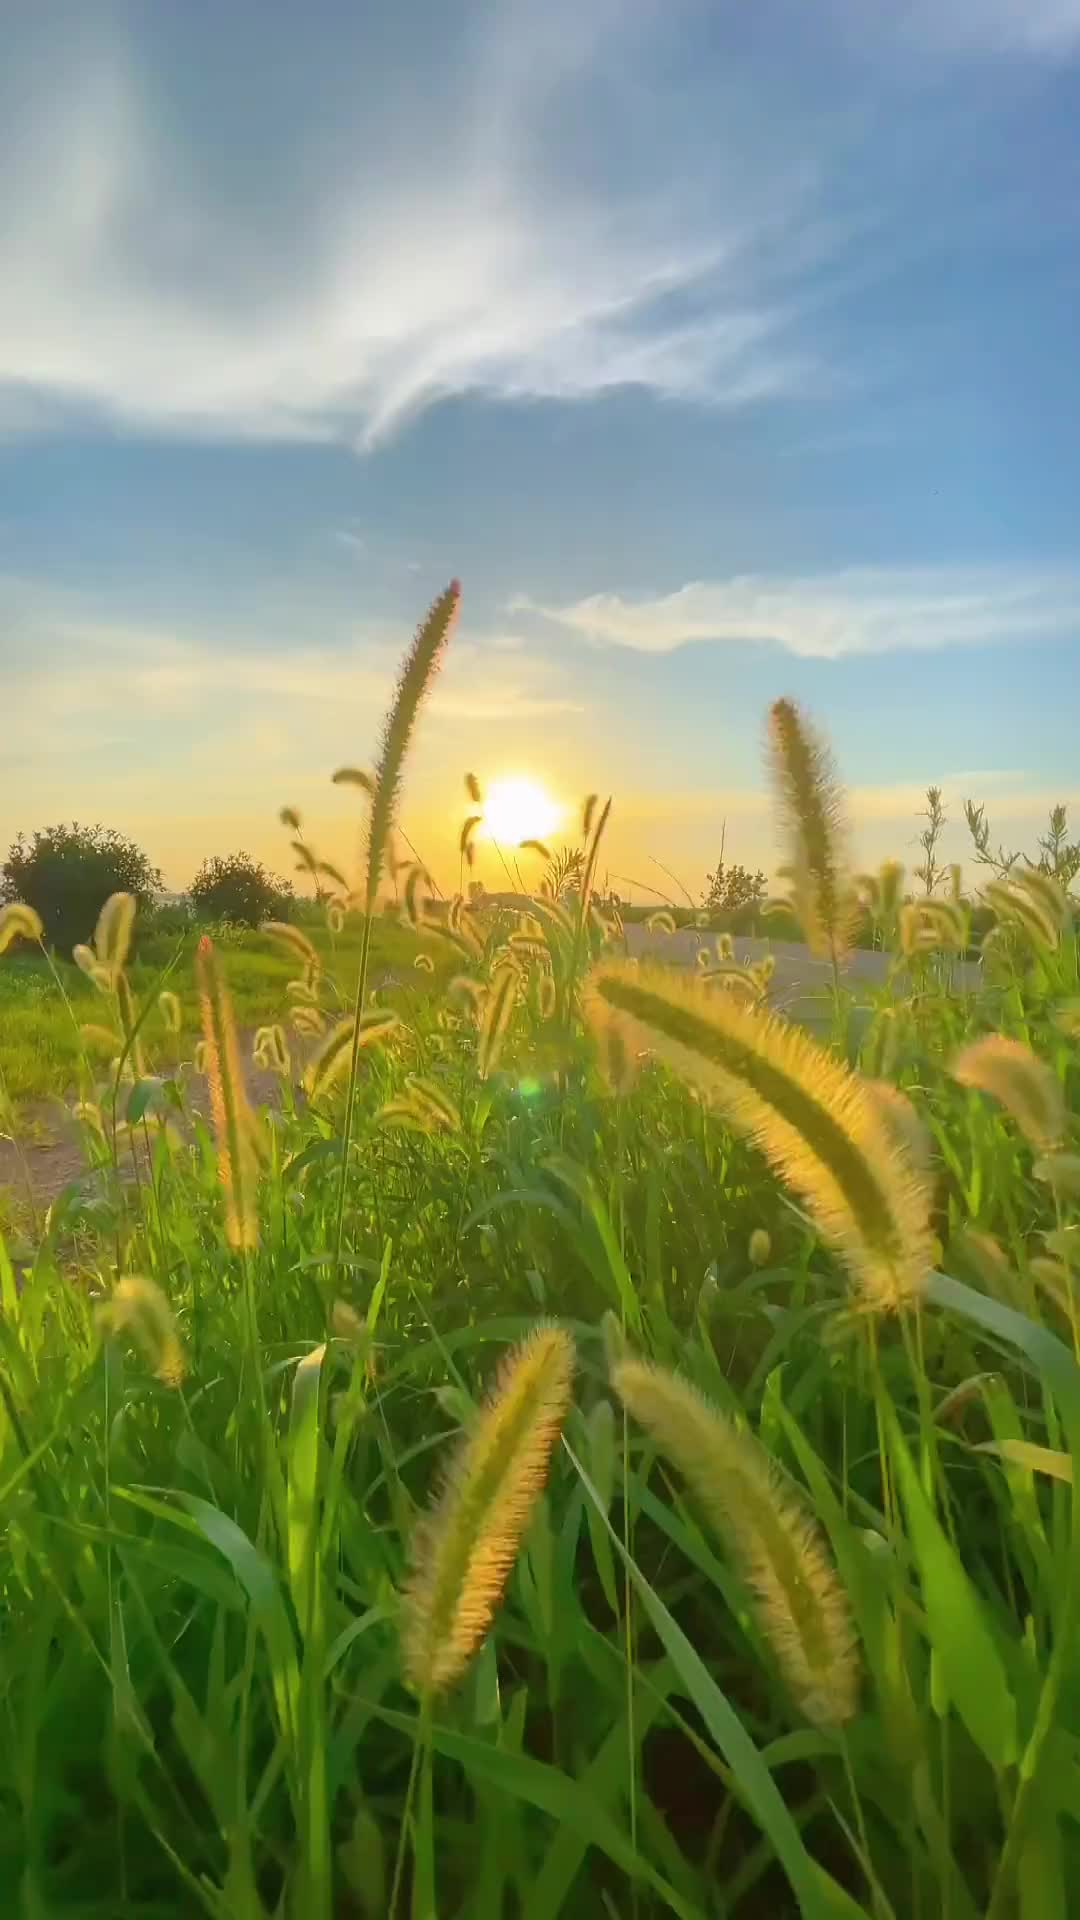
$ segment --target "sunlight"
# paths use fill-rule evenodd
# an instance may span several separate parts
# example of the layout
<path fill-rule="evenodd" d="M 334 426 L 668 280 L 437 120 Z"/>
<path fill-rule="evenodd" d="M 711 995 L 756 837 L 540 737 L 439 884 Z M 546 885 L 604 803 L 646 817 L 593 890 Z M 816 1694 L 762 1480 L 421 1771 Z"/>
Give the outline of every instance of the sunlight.
<path fill-rule="evenodd" d="M 562 810 L 543 787 L 529 777 L 517 776 L 497 780 L 485 794 L 482 831 L 486 837 L 504 846 L 516 846 L 529 839 L 545 841 L 559 823 Z"/>

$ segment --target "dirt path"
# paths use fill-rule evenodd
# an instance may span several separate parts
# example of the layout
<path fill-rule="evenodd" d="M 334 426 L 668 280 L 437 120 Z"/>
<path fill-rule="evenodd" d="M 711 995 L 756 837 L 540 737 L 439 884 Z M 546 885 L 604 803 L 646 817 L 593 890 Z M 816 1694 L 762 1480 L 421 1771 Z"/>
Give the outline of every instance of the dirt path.
<path fill-rule="evenodd" d="M 776 964 L 769 998 L 772 1004 L 795 1018 L 812 1021 L 826 1009 L 832 983 L 830 962 L 815 957 L 804 944 L 736 937 L 734 944 L 736 961 L 756 960 L 771 952 Z M 716 936 L 683 928 L 672 934 L 652 933 L 642 924 L 626 927 L 627 944 L 632 956 L 653 958 L 681 966 L 694 966 L 699 945 L 713 946 Z M 849 954 L 840 972 L 844 984 L 854 992 L 862 985 L 879 988 L 887 985 L 892 958 L 880 952 L 858 949 Z M 978 962 L 961 962 L 955 968 L 956 983 L 970 990 L 977 986 L 980 976 Z"/>
<path fill-rule="evenodd" d="M 32 1104 L 22 1110 L 23 1129 L 16 1141 L 0 1136 L 0 1195 L 8 1189 L 10 1210 L 18 1217 L 29 1207 L 28 1180 L 37 1209 L 46 1209 L 59 1193 L 87 1170 L 80 1125 L 72 1116 L 69 1103 L 55 1099 Z M 279 1097 L 279 1083 L 276 1074 L 253 1067 L 249 1061 L 254 1030 L 240 1035 L 242 1058 L 248 1062 L 246 1076 L 249 1093 L 255 1105 L 276 1105 Z M 209 1094 L 206 1079 L 189 1064 L 180 1068 L 185 1098 L 192 1111 L 207 1118 L 209 1114 Z"/>

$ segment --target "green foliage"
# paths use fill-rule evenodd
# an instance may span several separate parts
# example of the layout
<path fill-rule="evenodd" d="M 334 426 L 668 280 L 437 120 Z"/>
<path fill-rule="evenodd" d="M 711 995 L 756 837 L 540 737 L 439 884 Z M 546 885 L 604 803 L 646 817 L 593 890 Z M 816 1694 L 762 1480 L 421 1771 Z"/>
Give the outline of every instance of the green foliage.
<path fill-rule="evenodd" d="M 293 889 L 289 882 L 271 875 L 262 864 L 242 851 L 226 856 L 215 856 L 204 861 L 189 889 L 192 906 L 200 923 L 216 922 L 251 928 L 258 927 L 264 920 L 288 918 L 293 906 Z"/>
<path fill-rule="evenodd" d="M 1053 877 L 1064 887 L 1069 888 L 1080 871 L 1080 841 L 1069 840 L 1067 809 L 1063 804 L 1054 805 L 1049 814 L 1046 831 L 1039 839 L 1036 855 L 1032 856 L 1019 850 L 1008 850 L 1000 843 L 994 848 L 984 806 L 969 799 L 964 802 L 965 819 L 972 842 L 976 863 L 1006 877 L 1018 865 L 1030 866 Z"/>
<path fill-rule="evenodd" d="M 760 869 L 752 873 L 740 864 L 728 864 L 721 858 L 713 872 L 707 875 L 705 889 L 702 896 L 702 905 L 711 915 L 732 918 L 745 913 L 747 909 L 756 909 L 764 902 L 767 885 L 766 875 Z"/>
<path fill-rule="evenodd" d="M 886 987 L 832 977 L 810 1009 L 819 1045 L 770 1040 L 809 1063 L 822 1167 L 842 1165 L 829 1115 L 873 1148 L 873 1178 L 917 1175 L 930 1215 L 905 1312 L 870 1311 L 816 1231 L 794 1184 L 808 1101 L 785 1099 L 767 1156 L 707 1104 L 690 1059 L 717 985 L 695 981 L 663 1064 L 626 1046 L 617 1091 L 599 1074 L 593 970 L 632 930 L 540 895 L 523 918 L 462 907 L 413 931 L 354 914 L 335 933 L 305 913 L 313 953 L 271 951 L 255 934 L 221 957 L 216 1026 L 241 1028 L 225 1126 L 159 1015 L 164 987 L 194 1027 L 194 982 L 183 952 L 166 982 L 136 958 L 127 1010 L 146 1060 L 138 1081 L 89 1062 L 80 1117 L 86 1168 L 0 1251 L 0 1881 L 27 1914 L 252 1920 L 441 1914 L 452 1920 L 642 1919 L 1041 1920 L 1068 1913 L 1080 1872 L 1077 1706 L 1080 1695 L 1080 1210 L 1003 1103 L 957 1062 L 989 1033 L 1030 1049 L 1060 1089 L 1062 1150 L 1078 1149 L 1077 938 L 1067 919 L 1050 941 L 991 928 L 983 979 L 954 985 L 954 954 L 893 948 Z M 440 1513 L 439 1618 L 454 1618 L 467 1668 L 433 1686 L 402 1656 L 403 1605 Z M 399 1019 L 358 1052 L 354 1079 L 299 1089 L 299 1028 L 331 1033 L 357 1004 L 357 980 Z M 243 1023 L 252 994 L 298 1041 L 269 1111 L 247 1112 Z M 549 1408 L 491 1384 L 541 1321 L 568 1360 Z M 57 967 L 58 1020 L 112 1020 L 109 991 Z M 231 1247 L 221 1143 L 257 1185 L 243 1248 Z M 827 1713 L 799 1648 L 829 1645 L 843 1684 Z M 527 1501 L 503 1484 L 504 1445 L 527 1455 Z M 45 979 L 9 952 L 0 978 Z M 8 998 L 0 1000 L 0 1065 L 10 1063 Z"/>
<path fill-rule="evenodd" d="M 0 899 L 25 901 L 37 911 L 44 925 L 46 942 L 67 957 L 76 943 L 89 940 L 104 901 L 115 892 L 131 893 L 140 905 L 148 906 L 163 880 L 141 848 L 119 832 L 96 825 L 88 828 L 72 822 L 36 831 L 29 840 L 21 833 L 10 848 L 0 873 Z"/>

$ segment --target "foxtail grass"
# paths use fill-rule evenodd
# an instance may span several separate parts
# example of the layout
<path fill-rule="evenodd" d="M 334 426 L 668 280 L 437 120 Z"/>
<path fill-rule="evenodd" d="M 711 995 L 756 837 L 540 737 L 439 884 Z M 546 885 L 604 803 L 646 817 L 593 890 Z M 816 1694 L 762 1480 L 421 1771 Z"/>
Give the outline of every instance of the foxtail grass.
<path fill-rule="evenodd" d="M 385 723 L 374 778 L 367 835 L 366 900 L 368 912 L 373 909 L 377 896 L 387 842 L 394 822 L 404 763 L 421 705 L 429 693 L 441 663 L 460 604 L 461 586 L 455 579 L 435 601 L 419 626 L 402 668 L 395 696 Z"/>
<path fill-rule="evenodd" d="M 1006 1109 L 1032 1147 L 1039 1153 L 1050 1153 L 1062 1143 L 1066 1121 L 1063 1087 L 1052 1069 L 1022 1042 L 1000 1034 L 990 1034 L 971 1043 L 952 1060 L 951 1073 L 960 1084 L 988 1094 Z"/>
<path fill-rule="evenodd" d="M 0 908 L 0 954 L 16 939 L 23 938 L 32 942 L 41 942 L 44 932 L 43 923 L 35 910 L 24 902 L 12 902 Z"/>
<path fill-rule="evenodd" d="M 297 954 L 304 962 L 311 975 L 317 976 L 321 969 L 321 959 L 317 949 L 302 929 L 287 922 L 267 921 L 261 924 L 260 931 L 275 942 Z"/>
<path fill-rule="evenodd" d="M 624 1021 L 631 1046 L 652 1051 L 690 1084 L 711 1097 L 735 1130 L 747 1135 L 802 1197 L 818 1228 L 849 1269 L 866 1305 L 892 1309 L 919 1297 L 930 1267 L 932 1244 L 928 1222 L 930 1195 L 925 1178 L 861 1079 L 794 1026 L 776 1016 L 740 1005 L 731 995 L 711 995 L 698 978 L 677 979 L 671 971 L 603 961 L 593 969 L 586 1003 L 591 1022 L 602 1026 L 613 1016 Z"/>
<path fill-rule="evenodd" d="M 773 771 L 781 815 L 791 847 L 789 867 L 796 911 L 810 950 L 831 960 L 835 968 L 848 949 L 858 904 L 847 871 L 845 805 L 831 754 L 792 701 L 781 698 L 770 709 L 769 734 Z"/>
<path fill-rule="evenodd" d="M 98 963 L 107 970 L 114 981 L 126 964 L 128 959 L 136 912 L 136 900 L 130 893 L 118 892 L 108 897 L 100 911 L 94 937 L 94 945 Z"/>
<path fill-rule="evenodd" d="M 479 1035 L 477 1053 L 477 1069 L 481 1078 L 487 1078 L 495 1071 L 503 1051 L 519 988 L 519 975 L 515 967 L 506 963 L 496 969 L 484 1003 L 479 1025 Z"/>
<path fill-rule="evenodd" d="M 231 1001 L 210 936 L 203 934 L 196 949 L 195 964 L 202 1020 L 205 1070 L 208 1081 L 220 1179 L 224 1195 L 226 1239 L 234 1250 L 255 1249 L 259 1236 L 257 1200 L 258 1165 L 254 1116 L 249 1104 L 241 1068 L 238 1040 Z"/>
<path fill-rule="evenodd" d="M 394 699 L 384 724 L 381 745 L 371 787 L 367 833 L 363 931 L 354 1006 L 354 1026 L 344 1118 L 334 1240 L 334 1280 L 340 1269 L 361 1028 L 370 956 L 372 926 L 381 874 L 391 839 L 406 754 L 420 709 L 437 675 L 460 606 L 461 588 L 456 578 L 434 602 L 418 628 L 403 665 Z"/>
<path fill-rule="evenodd" d="M 140 1350 L 157 1378 L 168 1386 L 179 1387 L 187 1371 L 184 1351 L 171 1306 L 159 1286 L 151 1280 L 129 1274 L 118 1280 L 109 1298 L 97 1308 L 97 1320 L 102 1332 L 113 1337 L 128 1334 Z"/>
<path fill-rule="evenodd" d="M 569 1405 L 575 1352 L 570 1337 L 556 1326 L 537 1327 L 506 1360 L 488 1404 L 480 1411 L 451 1464 L 438 1505 L 417 1524 L 413 1537 L 411 1577 L 403 1597 L 401 1626 L 403 1668 L 409 1684 L 420 1697 L 428 1700 L 454 1686 L 488 1631 L 537 1498 L 545 1483 L 552 1453 Z"/>
<path fill-rule="evenodd" d="M 794 1490 L 756 1438 L 730 1421 L 687 1381 L 674 1373 L 626 1354 L 615 1359 L 611 1380 L 622 1403 L 688 1483 L 701 1510 L 730 1551 L 753 1598 L 756 1620 L 799 1711 L 817 1726 L 837 1730 L 853 1717 L 857 1703 L 858 1667 L 849 1605 L 820 1532 Z"/>
<path fill-rule="evenodd" d="M 382 1044 L 399 1024 L 398 1016 L 390 1010 L 371 1009 L 357 1017 L 348 1016 L 336 1024 L 325 1037 L 308 1064 L 304 1078 L 305 1087 L 313 1099 L 322 1099 L 348 1072 L 353 1052 Z"/>

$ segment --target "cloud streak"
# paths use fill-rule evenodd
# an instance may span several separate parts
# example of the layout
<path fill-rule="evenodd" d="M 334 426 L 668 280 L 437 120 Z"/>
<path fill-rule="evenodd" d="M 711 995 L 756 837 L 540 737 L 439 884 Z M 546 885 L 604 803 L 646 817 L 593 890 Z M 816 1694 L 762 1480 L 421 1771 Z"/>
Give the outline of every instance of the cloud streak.
<path fill-rule="evenodd" d="M 512 612 L 532 612 L 593 644 L 623 647 L 645 653 L 666 654 L 693 642 L 758 643 L 804 658 L 831 659 L 904 650 L 920 651 L 1001 641 L 1076 635 L 1080 630 L 1080 574 L 1047 575 L 1014 569 L 862 569 L 799 577 L 743 575 L 724 580 L 692 582 L 668 594 L 636 599 L 614 592 L 598 593 L 565 605 L 538 604 L 522 596 L 512 602 Z"/>
<path fill-rule="evenodd" d="M 573 148 L 586 136 L 585 96 L 628 34 L 620 9 L 586 4 L 587 34 L 556 0 L 552 32 L 532 31 L 530 9 L 511 6 L 463 38 L 449 71 L 434 57 L 405 79 L 394 62 L 380 75 L 386 99 L 362 100 L 317 143 L 311 132 L 311 98 L 289 97 L 283 127 L 267 101 L 239 156 L 162 96 L 161 50 L 83 27 L 67 50 L 60 32 L 38 46 L 28 26 L 0 84 L 0 245 L 5 281 L 0 313 L 0 431 L 27 432 L 74 416 L 187 434 L 376 442 L 434 400 L 461 393 L 572 399 L 631 384 L 664 396 L 736 404 L 784 390 L 807 377 L 807 363 L 785 334 L 790 304 L 764 257 L 805 209 L 798 181 L 782 181 L 775 163 L 761 188 L 724 189 L 725 147 L 714 141 L 714 178 L 692 185 L 698 154 L 668 155 L 659 186 L 627 183 L 632 147 L 646 132 L 607 120 L 601 164 L 573 166 Z M 279 184 L 282 147 L 296 166 Z"/>

